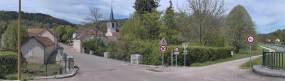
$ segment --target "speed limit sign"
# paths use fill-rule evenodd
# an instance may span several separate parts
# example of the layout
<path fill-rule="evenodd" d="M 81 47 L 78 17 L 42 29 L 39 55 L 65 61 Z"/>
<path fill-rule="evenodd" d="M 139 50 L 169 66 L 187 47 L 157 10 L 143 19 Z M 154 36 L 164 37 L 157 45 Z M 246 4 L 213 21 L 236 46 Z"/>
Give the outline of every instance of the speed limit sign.
<path fill-rule="evenodd" d="M 247 42 L 251 44 L 254 43 L 255 39 L 253 35 L 248 35 L 247 38 Z"/>

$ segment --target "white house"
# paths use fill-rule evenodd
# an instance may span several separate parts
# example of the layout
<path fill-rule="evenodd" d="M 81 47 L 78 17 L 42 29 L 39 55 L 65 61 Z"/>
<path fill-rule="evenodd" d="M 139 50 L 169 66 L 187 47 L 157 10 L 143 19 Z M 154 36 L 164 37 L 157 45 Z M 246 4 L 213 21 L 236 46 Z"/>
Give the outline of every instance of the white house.
<path fill-rule="evenodd" d="M 23 58 L 24 59 L 29 63 L 38 63 L 42 64 L 46 62 L 51 54 L 53 53 L 55 48 L 55 44 L 52 40 L 47 37 L 32 36 L 26 40 L 27 41 L 23 43 L 21 47 L 21 50 Z"/>
<path fill-rule="evenodd" d="M 91 27 L 85 27 L 87 28 L 83 28 L 82 32 L 80 32 L 80 34 L 75 37 L 74 40 L 73 45 L 73 49 L 78 52 L 82 52 L 82 48 L 83 50 L 82 46 L 82 42 L 89 41 L 91 39 L 95 38 L 96 36 L 96 29 Z M 104 34 L 100 31 L 97 32 L 97 37 L 99 38 L 103 38 L 104 36 Z"/>

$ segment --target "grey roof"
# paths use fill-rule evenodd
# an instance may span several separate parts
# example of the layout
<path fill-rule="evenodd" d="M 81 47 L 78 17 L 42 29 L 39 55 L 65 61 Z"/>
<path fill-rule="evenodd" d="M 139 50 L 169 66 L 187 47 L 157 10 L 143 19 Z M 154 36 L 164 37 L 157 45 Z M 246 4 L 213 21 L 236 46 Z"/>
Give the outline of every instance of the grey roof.
<path fill-rule="evenodd" d="M 111 11 L 110 15 L 109 22 L 116 22 L 116 20 L 114 19 L 112 7 L 111 6 Z"/>

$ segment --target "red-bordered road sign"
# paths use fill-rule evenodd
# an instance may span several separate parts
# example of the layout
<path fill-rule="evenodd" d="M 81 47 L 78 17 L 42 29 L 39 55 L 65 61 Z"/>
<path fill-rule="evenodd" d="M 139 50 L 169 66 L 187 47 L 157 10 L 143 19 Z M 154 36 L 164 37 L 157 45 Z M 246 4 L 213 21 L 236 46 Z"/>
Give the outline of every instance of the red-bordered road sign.
<path fill-rule="evenodd" d="M 179 52 L 179 48 L 177 47 L 175 47 L 174 50 L 174 52 Z"/>
<path fill-rule="evenodd" d="M 255 39 L 253 35 L 248 35 L 247 38 L 247 42 L 251 44 L 254 43 Z"/>
<path fill-rule="evenodd" d="M 167 46 L 166 45 L 162 45 L 159 47 L 159 51 L 162 53 L 166 53 L 167 51 Z"/>

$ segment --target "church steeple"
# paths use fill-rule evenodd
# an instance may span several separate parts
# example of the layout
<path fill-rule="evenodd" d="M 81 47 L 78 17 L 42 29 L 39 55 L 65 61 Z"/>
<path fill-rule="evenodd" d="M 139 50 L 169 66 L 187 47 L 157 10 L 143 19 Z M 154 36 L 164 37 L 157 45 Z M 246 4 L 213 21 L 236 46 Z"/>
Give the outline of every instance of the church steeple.
<path fill-rule="evenodd" d="M 112 4 L 111 7 L 111 11 L 110 15 L 109 22 L 116 22 L 116 20 L 115 20 L 113 15 Z"/>
<path fill-rule="evenodd" d="M 112 6 L 111 5 L 111 10 L 110 17 L 107 24 L 107 31 L 106 36 L 114 36 L 113 33 L 116 32 L 116 20 L 114 19 Z"/>

